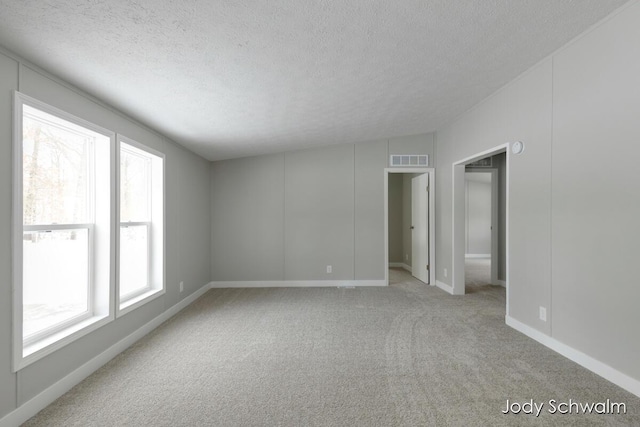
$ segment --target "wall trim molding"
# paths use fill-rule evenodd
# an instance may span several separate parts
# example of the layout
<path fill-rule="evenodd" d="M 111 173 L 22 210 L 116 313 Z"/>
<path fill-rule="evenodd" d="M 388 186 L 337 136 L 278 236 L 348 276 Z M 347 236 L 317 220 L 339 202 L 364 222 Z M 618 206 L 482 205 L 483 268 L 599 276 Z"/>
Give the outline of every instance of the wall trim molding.
<path fill-rule="evenodd" d="M 453 287 L 445 283 L 438 280 L 436 280 L 436 286 L 439 288 L 452 295 L 454 295 L 453 291 Z"/>
<path fill-rule="evenodd" d="M 283 281 L 214 281 L 210 283 L 211 288 L 259 288 L 282 287 L 358 287 L 387 286 L 385 280 L 285 280 Z"/>
<path fill-rule="evenodd" d="M 489 259 L 491 258 L 491 254 L 465 254 L 465 258 L 470 259 Z"/>
<path fill-rule="evenodd" d="M 58 398 L 92 374 L 112 359 L 118 355 L 169 319 L 204 295 L 211 287 L 210 282 L 169 308 L 165 311 L 127 336 L 117 342 L 70 373 L 0 419 L 0 427 L 12 427 L 22 424 L 52 403 Z"/>
<path fill-rule="evenodd" d="M 594 358 L 547 335 L 507 315 L 505 319 L 506 324 L 511 327 L 583 367 L 631 393 L 640 397 L 640 381 L 637 380 Z"/>

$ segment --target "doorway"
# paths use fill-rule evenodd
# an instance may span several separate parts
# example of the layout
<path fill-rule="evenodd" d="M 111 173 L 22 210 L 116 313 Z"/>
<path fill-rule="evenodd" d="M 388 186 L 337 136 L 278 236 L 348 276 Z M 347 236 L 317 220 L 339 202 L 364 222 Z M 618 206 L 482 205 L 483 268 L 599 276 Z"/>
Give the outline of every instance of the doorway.
<path fill-rule="evenodd" d="M 508 186 L 509 178 L 508 144 L 504 144 L 461 160 L 453 164 L 453 174 L 452 257 L 452 286 L 451 293 L 458 295 L 466 294 L 466 264 L 482 264 L 478 262 L 467 262 L 467 260 L 481 259 L 487 254 L 481 253 L 473 253 L 475 249 L 469 250 L 468 219 L 468 195 L 467 172 L 478 172 L 478 168 L 491 175 L 491 220 L 490 235 L 491 243 L 490 260 L 490 278 L 487 284 L 495 285 L 499 284 L 506 288 L 508 305 Z M 490 164 L 490 168 L 486 168 L 488 161 L 484 160 L 489 158 L 501 160 L 500 165 Z M 497 174 L 488 169 L 498 169 Z M 484 249 L 488 248 L 485 241 Z M 487 234 L 485 229 L 485 239 Z"/>
<path fill-rule="evenodd" d="M 490 167 L 497 163 L 500 155 L 485 158 L 475 164 L 465 166 L 465 292 L 480 291 L 485 286 L 498 284 L 499 244 L 499 217 L 501 217 L 499 209 L 499 168 Z"/>
<path fill-rule="evenodd" d="M 387 168 L 384 173 L 385 251 L 385 281 L 388 286 L 390 275 L 389 268 L 394 269 L 393 274 L 394 278 L 401 277 L 407 278 L 409 274 L 422 283 L 433 285 L 435 281 L 434 258 L 434 228 L 435 224 L 433 215 L 434 193 L 433 189 L 434 172 L 433 168 Z"/>

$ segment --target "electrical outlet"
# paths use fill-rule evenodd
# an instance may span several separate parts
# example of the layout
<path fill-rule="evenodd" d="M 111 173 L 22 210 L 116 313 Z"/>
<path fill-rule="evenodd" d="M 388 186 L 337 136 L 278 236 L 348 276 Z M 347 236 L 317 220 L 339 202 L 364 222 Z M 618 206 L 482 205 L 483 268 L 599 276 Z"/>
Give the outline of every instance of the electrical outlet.
<path fill-rule="evenodd" d="M 447 278 L 448 276 L 448 271 L 445 267 L 444 272 L 444 277 Z"/>
<path fill-rule="evenodd" d="M 539 314 L 540 320 L 545 321 L 546 323 L 547 319 L 547 315 L 546 308 L 541 306 L 539 308 Z"/>
<path fill-rule="evenodd" d="M 328 273 L 332 273 L 332 267 L 331 265 L 327 265 L 326 268 L 326 272 Z"/>
<path fill-rule="evenodd" d="M 181 281 L 179 285 L 179 289 L 181 293 L 182 292 L 184 291 L 184 282 Z"/>

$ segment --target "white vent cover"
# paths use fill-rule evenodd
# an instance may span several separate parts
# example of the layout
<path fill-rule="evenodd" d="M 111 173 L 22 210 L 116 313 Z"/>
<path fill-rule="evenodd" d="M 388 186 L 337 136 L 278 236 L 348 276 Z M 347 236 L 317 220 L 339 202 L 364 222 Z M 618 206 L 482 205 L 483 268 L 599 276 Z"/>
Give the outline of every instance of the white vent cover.
<path fill-rule="evenodd" d="M 390 165 L 400 167 L 428 167 L 428 155 L 390 155 Z"/>

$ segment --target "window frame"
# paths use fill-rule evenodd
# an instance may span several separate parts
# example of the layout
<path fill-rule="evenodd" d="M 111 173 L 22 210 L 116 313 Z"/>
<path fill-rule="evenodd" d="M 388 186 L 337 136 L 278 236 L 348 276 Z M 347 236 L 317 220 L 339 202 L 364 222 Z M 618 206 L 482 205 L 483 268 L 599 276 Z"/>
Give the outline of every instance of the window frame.
<path fill-rule="evenodd" d="M 55 324 L 28 336 L 24 336 L 24 329 L 22 340 L 24 347 L 28 347 L 48 338 L 53 335 L 60 333 L 76 324 L 92 317 L 94 313 L 94 303 L 93 299 L 95 290 L 94 291 L 93 268 L 94 224 L 89 223 L 83 224 L 61 224 L 39 225 L 23 225 L 23 233 L 28 232 L 68 231 L 86 229 L 88 234 L 87 249 L 88 262 L 87 281 L 87 309 L 85 312 Z"/>
<path fill-rule="evenodd" d="M 116 214 L 117 232 L 116 251 L 118 255 L 117 270 L 117 280 L 115 304 L 116 308 L 116 317 L 120 317 L 166 293 L 166 234 L 165 230 L 166 218 L 166 159 L 165 154 L 133 139 L 121 134 L 117 134 L 116 172 L 117 200 Z M 121 222 L 121 201 L 120 197 L 121 187 L 121 153 L 123 149 L 123 143 L 142 153 L 134 153 L 146 156 L 150 159 L 148 184 L 149 190 L 148 221 Z M 122 225 L 147 225 L 148 234 L 148 286 L 127 296 L 125 300 L 120 300 L 120 234 Z"/>
<path fill-rule="evenodd" d="M 116 133 L 17 91 L 13 91 L 13 129 L 12 212 L 13 216 L 12 233 L 12 288 L 13 292 L 12 307 L 13 326 L 12 330 L 13 354 L 12 369 L 16 372 L 115 319 L 115 313 L 113 304 L 115 255 L 113 250 L 115 243 L 114 216 L 115 212 L 114 187 L 116 148 Z M 108 159 L 99 166 L 93 161 L 97 158 L 95 146 L 88 165 L 97 176 L 97 170 L 107 171 L 108 178 L 101 178 L 100 187 L 109 187 L 110 193 L 99 198 L 101 206 L 108 206 L 107 211 L 100 214 L 101 244 L 102 261 L 98 267 L 108 276 L 96 282 L 96 270 L 97 266 L 95 241 L 97 220 L 95 212 L 98 201 L 96 181 L 92 182 L 93 191 L 89 195 L 90 202 L 89 223 L 78 224 L 24 225 L 23 220 L 23 122 L 25 105 L 85 129 L 108 139 L 108 146 L 100 147 L 100 151 L 108 154 Z M 59 230 L 89 228 L 89 270 L 90 280 L 88 284 L 88 313 L 71 318 L 36 333 L 25 340 L 23 330 L 23 235 L 26 230 L 55 229 Z"/>

